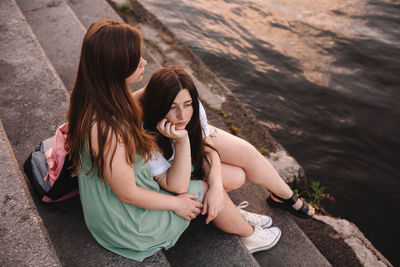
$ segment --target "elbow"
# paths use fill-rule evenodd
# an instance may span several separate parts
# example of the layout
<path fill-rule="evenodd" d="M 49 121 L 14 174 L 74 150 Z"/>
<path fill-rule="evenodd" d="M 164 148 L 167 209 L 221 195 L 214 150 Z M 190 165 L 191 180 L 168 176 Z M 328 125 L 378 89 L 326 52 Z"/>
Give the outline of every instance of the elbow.
<path fill-rule="evenodd" d="M 131 198 L 127 196 L 117 196 L 118 200 L 126 204 L 129 204 L 134 205 L 134 200 Z"/>
<path fill-rule="evenodd" d="M 131 198 L 124 196 L 117 196 L 118 199 L 122 202 L 126 204 L 129 204 L 134 205 L 134 204 Z"/>
<path fill-rule="evenodd" d="M 177 195 L 183 194 L 187 193 L 187 187 L 184 191 L 184 189 L 178 190 L 177 189 L 174 193 Z"/>
<path fill-rule="evenodd" d="M 176 194 L 174 195 L 179 195 L 187 193 L 187 191 L 177 191 L 172 193 Z"/>
<path fill-rule="evenodd" d="M 132 205 L 137 205 L 135 196 L 138 195 L 134 192 L 136 191 L 134 189 L 123 193 L 124 194 L 116 194 L 116 196 L 121 202 Z"/>
<path fill-rule="evenodd" d="M 168 188 L 167 191 L 171 192 L 172 193 L 177 194 L 177 195 L 186 193 L 188 189 L 189 184 L 185 184 L 179 183 L 181 184 L 172 185 L 168 186 L 167 184 Z"/>
<path fill-rule="evenodd" d="M 177 195 L 183 194 L 187 193 L 188 187 L 177 187 L 172 189 L 169 191 Z"/>

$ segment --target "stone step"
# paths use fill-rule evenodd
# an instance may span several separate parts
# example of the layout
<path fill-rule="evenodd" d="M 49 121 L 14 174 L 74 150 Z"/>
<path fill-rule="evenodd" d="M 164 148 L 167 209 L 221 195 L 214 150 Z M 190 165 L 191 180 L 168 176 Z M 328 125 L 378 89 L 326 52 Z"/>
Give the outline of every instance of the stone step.
<path fill-rule="evenodd" d="M 196 220 L 192 221 L 189 227 L 182 235 L 175 246 L 166 251 L 165 254 L 172 266 L 256 266 L 261 266 L 242 244 L 238 237 L 233 235 L 222 232 L 211 223 L 207 225 L 205 222 L 205 216 L 200 215 Z"/>
<path fill-rule="evenodd" d="M 50 68 L 46 67 L 46 63 L 34 37 L 24 18 L 13 0 L 1 0 L 0 5 L 0 70 L 1 74 L 0 83 L 0 212 L 1 216 L 0 229 L 1 242 L 0 247 L 0 266 L 61 266 L 48 234 L 32 200 L 23 175 L 18 164 L 13 151 L 17 151 L 20 160 L 31 148 L 19 141 L 25 139 L 34 139 L 43 132 L 38 128 L 42 121 L 35 121 L 37 115 L 32 113 L 32 106 L 45 105 L 45 100 L 32 101 L 29 96 L 38 91 L 44 80 L 48 83 L 47 88 L 52 88 L 58 81 L 53 82 L 48 78 L 55 72 Z M 40 111 L 36 110 L 42 116 L 44 121 L 43 128 L 54 122 L 53 118 Z M 62 92 L 54 92 L 60 99 L 66 95 Z M 24 116 L 31 119 L 32 123 L 23 120 Z M 20 110 L 14 110 L 12 106 L 18 106 Z M 20 135 L 21 139 L 15 138 L 16 133 Z M 9 141 L 4 128 L 8 130 Z"/>
<path fill-rule="evenodd" d="M 48 58 L 61 78 L 66 88 L 70 91 L 73 86 L 75 80 L 81 46 L 81 42 L 85 33 L 85 29 L 81 23 L 76 18 L 67 5 L 61 0 L 18 0 L 16 1 L 44 50 Z M 80 40 L 78 43 L 76 40 Z"/>
<path fill-rule="evenodd" d="M 1 8 L 1 47 L 1 69 L 0 116 L 20 167 L 28 155 L 40 141 L 52 135 L 60 124 L 65 121 L 65 115 L 68 105 L 68 93 L 56 72 L 46 57 L 41 47 L 14 0 L 5 0 L 0 3 L 9 9 Z"/>
<path fill-rule="evenodd" d="M 35 207 L 25 182 L 24 177 L 20 170 L 1 122 L 0 120 L 0 208 L 1 217 L 0 232 L 2 242 L 0 244 L 0 266 L 61 266 L 61 264 L 41 219 Z M 2 10 L 6 1 L 2 1 L 0 5 Z M 19 27 L 15 23 L 13 26 Z"/>

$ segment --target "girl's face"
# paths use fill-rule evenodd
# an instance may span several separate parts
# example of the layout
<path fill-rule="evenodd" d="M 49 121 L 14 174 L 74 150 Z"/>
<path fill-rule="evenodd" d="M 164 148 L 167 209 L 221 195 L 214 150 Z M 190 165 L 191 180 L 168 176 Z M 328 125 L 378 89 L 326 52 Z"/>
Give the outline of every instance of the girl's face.
<path fill-rule="evenodd" d="M 177 95 L 168 113 L 165 117 L 168 121 L 175 125 L 177 130 L 180 130 L 185 129 L 186 126 L 189 122 L 192 116 L 193 112 L 192 99 L 190 94 L 188 90 L 186 89 L 182 89 Z"/>
<path fill-rule="evenodd" d="M 147 66 L 147 61 L 142 57 L 141 57 L 138 68 L 137 68 L 135 72 L 133 73 L 127 78 L 125 80 L 128 85 L 133 84 L 140 82 L 143 78 L 144 73 L 145 69 L 146 64 Z"/>

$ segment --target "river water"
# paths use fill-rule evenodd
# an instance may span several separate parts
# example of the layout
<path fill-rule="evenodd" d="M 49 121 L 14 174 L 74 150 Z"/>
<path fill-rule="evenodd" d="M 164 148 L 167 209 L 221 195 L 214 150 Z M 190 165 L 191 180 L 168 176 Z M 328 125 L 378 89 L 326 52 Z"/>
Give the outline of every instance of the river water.
<path fill-rule="evenodd" d="M 328 202 L 324 205 L 330 214 L 353 221 L 374 245 L 395 265 L 400 264 L 398 240 L 400 234 L 400 180 L 400 1 L 378 0 L 341 0 L 279 0 L 169 0 L 139 0 L 143 5 L 152 12 L 178 36 L 247 106 L 263 124 L 267 125 L 271 133 L 303 166 L 309 180 L 318 180 L 336 199 L 335 203 Z"/>

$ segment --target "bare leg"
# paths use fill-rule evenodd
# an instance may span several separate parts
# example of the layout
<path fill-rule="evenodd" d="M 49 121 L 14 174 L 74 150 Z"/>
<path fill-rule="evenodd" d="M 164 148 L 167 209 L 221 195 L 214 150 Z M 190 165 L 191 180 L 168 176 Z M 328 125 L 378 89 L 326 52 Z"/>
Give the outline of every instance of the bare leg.
<path fill-rule="evenodd" d="M 221 163 L 222 180 L 224 189 L 228 192 L 239 188 L 244 184 L 246 178 L 246 174 L 242 168 L 236 166 L 223 163 Z"/>
<path fill-rule="evenodd" d="M 225 232 L 235 234 L 244 237 L 250 236 L 254 231 L 253 227 L 248 224 L 243 217 L 238 211 L 236 207 L 233 203 L 225 191 L 224 193 L 224 208 L 213 221 L 215 226 L 221 230 Z"/>
<path fill-rule="evenodd" d="M 235 234 L 241 237 L 247 237 L 253 234 L 254 230 L 252 226 L 247 223 L 243 217 L 238 211 L 236 207 L 227 194 L 224 190 L 224 208 L 213 221 L 214 225 L 221 230 L 227 233 Z M 205 194 L 208 188 L 208 184 L 203 181 L 204 193 Z"/>
<path fill-rule="evenodd" d="M 223 210 L 214 218 L 213 222 L 216 227 L 223 231 L 227 233 L 235 234 L 241 237 L 241 239 L 246 248 L 252 253 L 263 250 L 269 249 L 276 245 L 279 240 L 281 235 L 281 231 L 276 227 L 272 227 L 267 229 L 263 229 L 259 226 L 255 226 L 254 228 L 245 220 L 231 200 L 225 190 L 224 193 L 223 206 Z M 206 194 L 208 189 L 208 184 L 203 180 L 204 194 Z"/>
<path fill-rule="evenodd" d="M 260 185 L 279 196 L 286 199 L 290 198 L 293 193 L 289 186 L 286 184 L 266 158 L 258 152 L 256 148 L 246 141 L 233 135 L 209 125 L 212 141 L 220 156 L 222 163 L 238 167 L 244 170 L 247 179 L 252 182 Z M 293 206 L 294 209 L 299 209 L 303 203 L 299 199 Z M 310 207 L 308 214 L 312 216 L 315 212 L 314 208 Z M 224 185 L 229 184 L 229 176 L 224 178 Z M 275 197 L 274 200 L 278 201 Z"/>

